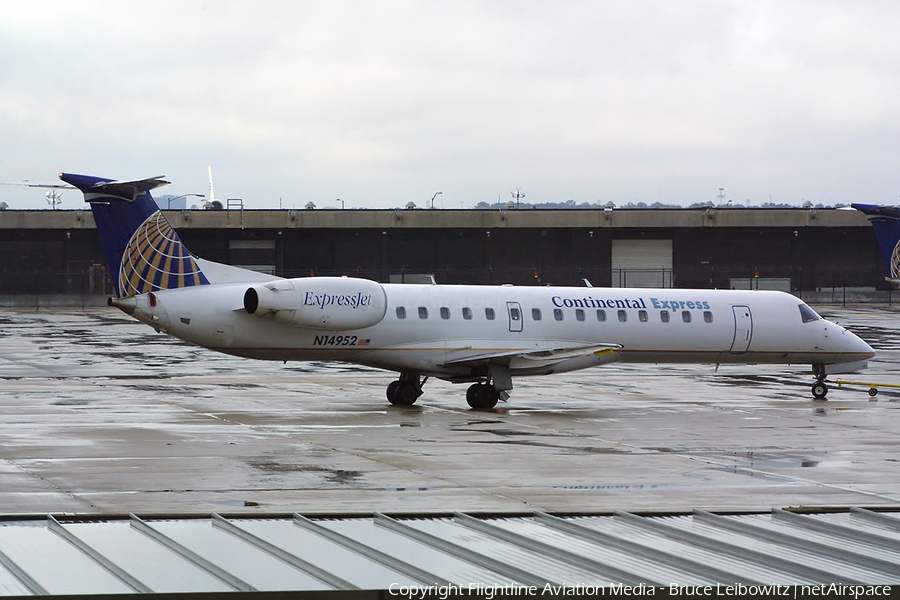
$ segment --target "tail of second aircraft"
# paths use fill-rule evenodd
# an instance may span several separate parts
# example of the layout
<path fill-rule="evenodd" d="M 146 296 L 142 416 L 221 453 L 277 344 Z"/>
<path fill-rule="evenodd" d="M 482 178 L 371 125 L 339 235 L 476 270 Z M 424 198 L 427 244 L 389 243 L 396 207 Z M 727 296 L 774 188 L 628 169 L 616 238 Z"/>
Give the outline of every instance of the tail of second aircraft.
<path fill-rule="evenodd" d="M 80 189 L 91 206 L 95 221 L 102 240 L 116 296 L 122 298 L 159 290 L 208 284 L 209 282 L 179 238 L 157 207 L 150 194 L 150 190 L 169 183 L 160 177 L 130 181 L 117 181 L 89 176 L 61 173 L 60 179 Z"/>
<path fill-rule="evenodd" d="M 872 224 L 879 246 L 888 269 L 889 275 L 886 279 L 895 284 L 900 283 L 900 208 L 896 207 L 861 204 L 850 204 L 853 208 L 864 213 Z"/>

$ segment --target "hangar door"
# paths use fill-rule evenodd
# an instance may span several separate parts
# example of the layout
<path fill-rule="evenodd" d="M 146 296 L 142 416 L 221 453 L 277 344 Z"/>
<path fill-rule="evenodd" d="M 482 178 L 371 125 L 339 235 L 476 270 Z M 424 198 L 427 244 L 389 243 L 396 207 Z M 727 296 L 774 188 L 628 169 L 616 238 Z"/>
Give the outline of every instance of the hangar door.
<path fill-rule="evenodd" d="M 611 279 L 613 287 L 641 287 L 668 288 L 673 287 L 673 248 L 671 239 L 642 239 L 638 240 L 612 240 L 612 275 Z"/>

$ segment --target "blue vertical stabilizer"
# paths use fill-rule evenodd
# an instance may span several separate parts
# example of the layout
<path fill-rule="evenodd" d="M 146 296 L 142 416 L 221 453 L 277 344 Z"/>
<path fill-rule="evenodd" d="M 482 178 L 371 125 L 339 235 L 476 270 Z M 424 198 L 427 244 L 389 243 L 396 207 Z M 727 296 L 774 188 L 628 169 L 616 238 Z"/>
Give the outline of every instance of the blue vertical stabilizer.
<path fill-rule="evenodd" d="M 872 224 L 878 243 L 889 272 L 888 280 L 897 280 L 900 276 L 900 208 L 896 207 L 861 204 L 850 204 L 853 208 L 864 213 Z"/>
<path fill-rule="evenodd" d="M 89 176 L 61 173 L 60 179 L 80 189 L 91 206 L 97 228 L 101 236 L 112 281 L 117 297 L 128 297 L 157 290 L 209 284 L 193 258 L 157 207 L 150 194 L 150 190 L 169 183 L 160 177 L 131 181 L 118 181 Z"/>

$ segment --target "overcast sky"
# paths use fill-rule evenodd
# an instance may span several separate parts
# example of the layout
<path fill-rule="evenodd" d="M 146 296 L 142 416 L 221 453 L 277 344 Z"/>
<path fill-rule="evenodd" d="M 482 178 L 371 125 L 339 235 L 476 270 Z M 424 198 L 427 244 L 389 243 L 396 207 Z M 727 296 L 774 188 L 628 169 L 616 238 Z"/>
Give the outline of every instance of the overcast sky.
<path fill-rule="evenodd" d="M 424 207 L 438 190 L 436 205 L 451 208 L 509 199 L 518 186 L 532 202 L 660 202 L 684 204 L 714 200 L 720 187 L 733 202 L 897 203 L 900 192 L 900 4 L 896 0 L 496 1 L 142 1 L 0 0 L 0 181 L 53 181 L 60 170 L 123 179 L 165 175 L 173 184 L 156 193 L 206 193 L 208 165 L 212 165 L 218 198 L 243 198 L 247 207 L 333 206 L 387 208 L 413 202 Z M 0 186 L 0 199 L 14 208 L 46 208 L 42 190 Z M 79 192 L 64 193 L 63 209 L 82 205 Z"/>

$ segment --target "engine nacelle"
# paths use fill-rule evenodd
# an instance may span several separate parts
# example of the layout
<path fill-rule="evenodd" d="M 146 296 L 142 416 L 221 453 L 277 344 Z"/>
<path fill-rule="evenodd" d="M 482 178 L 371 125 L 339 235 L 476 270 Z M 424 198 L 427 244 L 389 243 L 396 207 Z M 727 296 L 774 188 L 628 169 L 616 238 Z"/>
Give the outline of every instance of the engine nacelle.
<path fill-rule="evenodd" d="M 274 281 L 249 287 L 244 296 L 244 307 L 247 313 L 260 317 L 272 315 L 275 321 L 282 324 L 319 329 L 341 331 L 365 328 L 379 323 L 383 318 L 387 308 L 386 293 L 381 285 L 371 280 L 342 277 L 309 277 Z"/>

